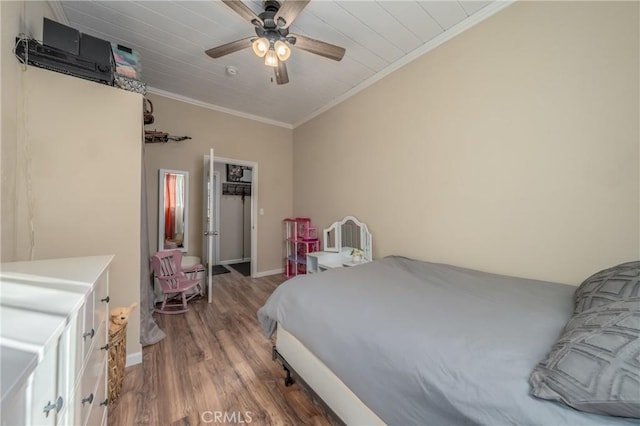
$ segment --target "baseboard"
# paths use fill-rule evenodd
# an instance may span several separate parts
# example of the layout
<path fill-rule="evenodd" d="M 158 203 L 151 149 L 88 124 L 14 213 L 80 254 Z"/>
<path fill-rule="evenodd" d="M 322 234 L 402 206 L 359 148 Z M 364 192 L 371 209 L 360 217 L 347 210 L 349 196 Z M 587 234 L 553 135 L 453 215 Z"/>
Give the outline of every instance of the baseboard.
<path fill-rule="evenodd" d="M 136 352 L 131 354 L 127 355 L 125 366 L 126 367 L 127 367 L 139 364 L 143 363 L 142 362 L 142 352 Z"/>
<path fill-rule="evenodd" d="M 240 263 L 249 262 L 251 261 L 251 258 L 243 258 L 245 259 L 239 258 L 241 259 L 235 259 L 220 261 L 219 264 L 224 265 Z"/>
<path fill-rule="evenodd" d="M 282 268 L 278 269 L 270 270 L 267 271 L 259 272 L 254 275 L 255 278 L 258 278 L 273 275 L 279 274 L 283 274 L 284 273 L 284 269 Z"/>

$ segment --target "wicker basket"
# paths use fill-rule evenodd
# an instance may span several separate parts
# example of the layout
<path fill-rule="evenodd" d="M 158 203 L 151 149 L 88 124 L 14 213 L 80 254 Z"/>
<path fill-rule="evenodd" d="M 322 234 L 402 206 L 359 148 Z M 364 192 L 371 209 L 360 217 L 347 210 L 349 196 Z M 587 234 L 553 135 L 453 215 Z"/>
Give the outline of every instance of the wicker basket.
<path fill-rule="evenodd" d="M 119 397 L 121 393 L 125 372 L 126 350 L 126 323 L 124 327 L 109 336 L 108 363 L 108 398 L 109 404 L 114 403 Z"/>

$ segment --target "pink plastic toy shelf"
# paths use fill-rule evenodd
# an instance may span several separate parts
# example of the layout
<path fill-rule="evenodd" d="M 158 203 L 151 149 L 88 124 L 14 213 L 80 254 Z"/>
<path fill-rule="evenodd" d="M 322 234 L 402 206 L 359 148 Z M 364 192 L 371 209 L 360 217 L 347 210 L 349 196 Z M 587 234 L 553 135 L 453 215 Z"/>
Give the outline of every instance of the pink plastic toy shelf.
<path fill-rule="evenodd" d="M 320 242 L 318 238 L 318 228 L 311 225 L 311 218 L 288 218 L 284 220 L 284 242 L 285 246 L 284 269 L 284 273 L 287 278 L 307 273 L 307 253 L 314 252 L 320 250 Z"/>

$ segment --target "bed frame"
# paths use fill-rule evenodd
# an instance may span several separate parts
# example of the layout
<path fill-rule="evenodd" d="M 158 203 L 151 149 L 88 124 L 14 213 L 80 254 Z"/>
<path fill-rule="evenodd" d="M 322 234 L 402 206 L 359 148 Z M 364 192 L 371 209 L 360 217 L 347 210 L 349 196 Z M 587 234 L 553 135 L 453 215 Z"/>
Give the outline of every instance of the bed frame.
<path fill-rule="evenodd" d="M 277 330 L 277 342 L 273 349 L 273 359 L 281 363 L 286 373 L 285 385 L 289 386 L 294 383 L 294 377 L 310 392 L 312 397 L 316 396 L 322 406 L 329 411 L 329 415 L 334 417 L 345 424 L 385 425 L 385 423 L 352 392 L 339 378 L 299 341 L 278 323 Z"/>

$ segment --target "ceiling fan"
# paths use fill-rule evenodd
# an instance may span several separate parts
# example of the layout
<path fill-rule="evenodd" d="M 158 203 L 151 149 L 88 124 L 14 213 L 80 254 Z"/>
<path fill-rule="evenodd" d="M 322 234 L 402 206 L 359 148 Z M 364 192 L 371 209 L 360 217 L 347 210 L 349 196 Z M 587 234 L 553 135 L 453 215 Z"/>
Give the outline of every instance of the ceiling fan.
<path fill-rule="evenodd" d="M 274 0 L 263 0 L 264 12 L 257 15 L 248 7 L 239 0 L 221 0 L 229 7 L 254 26 L 256 35 L 228 43 L 206 50 L 207 55 L 213 58 L 217 58 L 252 46 L 255 55 L 265 58 L 265 65 L 274 67 L 277 84 L 288 84 L 289 79 L 285 62 L 291 54 L 290 45 L 298 48 L 339 62 L 345 54 L 345 49 L 341 47 L 307 37 L 289 33 L 289 28 L 297 16 L 306 6 L 310 0 L 288 0 L 281 3 Z"/>

